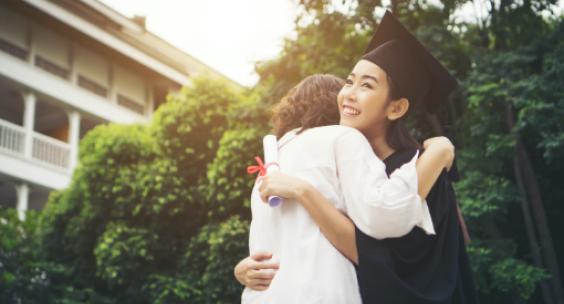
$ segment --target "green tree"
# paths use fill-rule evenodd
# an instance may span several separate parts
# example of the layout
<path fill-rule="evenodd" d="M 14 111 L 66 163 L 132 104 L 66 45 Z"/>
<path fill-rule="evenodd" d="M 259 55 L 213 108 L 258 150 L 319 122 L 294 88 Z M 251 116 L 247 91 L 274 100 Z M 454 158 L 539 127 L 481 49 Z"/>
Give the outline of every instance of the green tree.
<path fill-rule="evenodd" d="M 193 255 L 190 245 L 208 235 L 217 240 L 202 248 L 201 256 L 215 258 L 201 261 L 205 270 L 213 261 L 216 269 L 232 269 L 233 259 L 246 255 L 244 222 L 238 225 L 214 204 L 206 201 L 212 197 L 211 189 L 223 190 L 221 185 L 211 184 L 207 180 L 213 170 L 239 178 L 238 193 L 228 202 L 233 204 L 227 207 L 244 215 L 243 202 L 235 199 L 244 197 L 243 190 L 253 178 L 234 173 L 234 166 L 240 167 L 248 148 L 237 145 L 237 138 L 250 142 L 249 134 L 242 137 L 234 134 L 234 141 L 227 136 L 220 150 L 220 141 L 229 124 L 229 115 L 247 115 L 239 110 L 230 110 L 242 101 L 240 95 L 229 90 L 228 86 L 220 82 L 204 79 L 196 79 L 191 87 L 169 97 L 168 102 L 159 108 L 149 126 L 124 126 L 111 124 L 97 127 L 82 140 L 80 150 L 80 163 L 68 188 L 52 195 L 42 215 L 39 239 L 45 259 L 61 267 L 64 271 L 46 271 L 46 276 L 53 282 L 51 287 L 53 302 L 93 301 L 104 299 L 112 303 L 180 303 L 197 299 L 205 302 L 209 294 L 203 294 L 201 290 L 216 290 L 213 297 L 220 302 L 225 297 L 233 298 L 234 290 L 241 291 L 236 281 L 223 275 L 219 278 L 209 271 L 196 274 L 194 266 L 183 263 L 184 257 Z M 215 158 L 238 161 L 224 166 L 217 161 L 213 164 Z M 223 242 L 235 246 L 226 252 L 220 253 Z M 206 214 L 224 214 L 208 218 Z M 225 229 L 237 229 L 235 235 Z M 250 130 L 250 135 L 258 136 L 257 132 Z M 228 295 L 222 294 L 226 290 L 232 290 Z M 220 258 L 228 253 L 231 258 Z M 208 172 L 210 163 L 214 169 Z"/>
<path fill-rule="evenodd" d="M 299 0 L 301 14 L 296 19 L 296 36 L 286 40 L 279 58 L 256 64 L 260 82 L 251 91 L 235 92 L 224 82 L 204 78 L 194 79 L 192 85 L 173 95 L 158 109 L 149 125 L 102 125 L 93 130 L 81 141 L 79 163 L 68 188 L 51 194 L 45 210 L 39 214 L 31 212 L 25 222 L 19 222 L 14 210 L 0 210 L 0 302 L 32 303 L 238 303 L 242 287 L 233 279 L 232 270 L 235 263 L 248 254 L 249 196 L 255 177 L 247 175 L 245 168 L 254 163 L 253 157 L 261 154 L 261 137 L 268 132 L 269 108 L 300 80 L 313 73 L 329 73 L 345 76 L 364 49 L 378 21 L 374 13 L 382 3 L 378 0 L 335 1 L 323 0 Z M 462 23 L 452 18 L 455 10 L 470 0 L 444 0 L 436 7 L 421 0 L 392 0 L 389 7 L 459 79 L 462 87 L 443 110 L 436 115 L 419 111 L 409 122 L 416 136 L 421 138 L 450 131 L 444 127 L 447 116 L 457 118 L 457 156 L 463 178 L 455 186 L 473 239 L 468 248 L 482 303 L 563 302 L 559 273 L 563 268 L 564 242 L 561 234 L 564 210 L 560 201 L 564 194 L 563 182 L 564 146 L 564 94 L 561 87 L 564 82 L 564 23 L 561 17 L 544 17 L 555 0 L 488 1 L 488 15 L 479 17 L 477 23 Z"/>
<path fill-rule="evenodd" d="M 26 303 L 41 303 L 48 291 L 48 282 L 41 273 L 50 266 L 40 258 L 40 254 L 37 250 L 37 240 L 35 233 L 38 221 L 38 214 L 33 211 L 27 213 L 25 222 L 18 220 L 16 209 L 4 209 L 0 208 L 0 302 L 5 303 L 12 303 L 20 301 Z"/>

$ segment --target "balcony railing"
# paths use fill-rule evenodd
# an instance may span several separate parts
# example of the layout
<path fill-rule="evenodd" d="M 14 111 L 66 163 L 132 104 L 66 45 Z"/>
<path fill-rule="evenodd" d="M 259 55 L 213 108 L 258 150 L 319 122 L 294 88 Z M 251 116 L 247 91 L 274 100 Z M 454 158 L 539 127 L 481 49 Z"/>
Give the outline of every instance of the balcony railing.
<path fill-rule="evenodd" d="M 70 153 L 71 149 L 69 144 L 33 131 L 33 133 L 29 135 L 32 136 L 32 149 L 31 158 L 36 161 L 50 165 L 61 169 L 68 170 L 69 166 Z M 0 150 L 15 154 L 25 159 L 25 144 L 26 132 L 23 127 L 4 120 L 0 119 Z"/>
<path fill-rule="evenodd" d="M 56 166 L 62 168 L 68 168 L 69 164 L 70 150 L 70 145 L 39 133 L 34 132 L 33 137 L 33 143 L 32 156 L 34 159 L 42 161 Z"/>
<path fill-rule="evenodd" d="M 0 120 L 0 149 L 13 153 L 19 154 L 23 155 L 24 151 L 25 129 L 20 126 L 1 119 Z"/>

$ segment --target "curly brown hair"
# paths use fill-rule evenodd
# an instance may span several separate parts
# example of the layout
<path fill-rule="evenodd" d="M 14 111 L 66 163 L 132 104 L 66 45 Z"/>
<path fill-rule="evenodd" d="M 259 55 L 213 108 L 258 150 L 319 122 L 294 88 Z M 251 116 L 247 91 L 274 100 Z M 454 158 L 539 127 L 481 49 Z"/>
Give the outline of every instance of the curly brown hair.
<path fill-rule="evenodd" d="M 328 74 L 314 74 L 303 79 L 299 84 L 292 88 L 280 102 L 274 106 L 272 116 L 273 130 L 278 139 L 287 132 L 296 128 L 300 128 L 299 133 L 307 129 L 315 127 L 337 124 L 339 123 L 339 112 L 337 104 L 337 96 L 344 84 L 344 80 L 336 76 Z"/>

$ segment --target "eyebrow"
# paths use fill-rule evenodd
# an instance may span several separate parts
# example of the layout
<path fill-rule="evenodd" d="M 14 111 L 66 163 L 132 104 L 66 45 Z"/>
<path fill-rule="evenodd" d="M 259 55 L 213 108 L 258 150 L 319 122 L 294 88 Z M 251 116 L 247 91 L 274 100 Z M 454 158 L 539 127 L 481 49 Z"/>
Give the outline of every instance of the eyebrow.
<path fill-rule="evenodd" d="M 370 75 L 366 75 L 366 74 L 361 76 L 361 79 L 370 79 L 376 82 L 377 83 L 379 83 L 378 79 L 375 77 Z M 350 73 L 349 76 L 351 76 L 355 77 L 356 75 L 354 73 Z"/>

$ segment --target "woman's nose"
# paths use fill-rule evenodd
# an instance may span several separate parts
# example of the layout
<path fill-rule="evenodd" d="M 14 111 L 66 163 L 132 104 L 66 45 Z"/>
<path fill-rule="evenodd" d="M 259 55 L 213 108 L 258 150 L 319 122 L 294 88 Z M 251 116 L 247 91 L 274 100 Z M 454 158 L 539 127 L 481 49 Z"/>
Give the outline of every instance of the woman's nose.
<path fill-rule="evenodd" d="M 344 93 L 344 97 L 346 101 L 352 102 L 356 101 L 356 91 L 354 87 L 352 86 L 350 87 L 345 89 Z"/>

